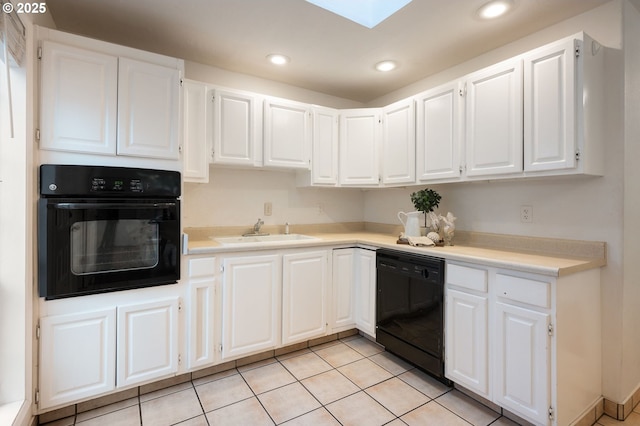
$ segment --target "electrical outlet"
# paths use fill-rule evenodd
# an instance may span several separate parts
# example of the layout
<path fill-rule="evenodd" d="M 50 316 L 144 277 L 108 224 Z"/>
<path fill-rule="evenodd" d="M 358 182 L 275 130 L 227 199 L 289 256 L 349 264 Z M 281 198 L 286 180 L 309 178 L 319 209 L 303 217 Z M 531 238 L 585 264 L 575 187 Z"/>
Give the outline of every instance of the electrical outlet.
<path fill-rule="evenodd" d="M 317 213 L 318 215 L 322 215 L 324 212 L 323 204 L 321 203 L 317 203 Z"/>
<path fill-rule="evenodd" d="M 520 209 L 520 218 L 522 223 L 532 223 L 533 221 L 533 216 L 532 206 L 528 205 L 522 205 Z"/>
<path fill-rule="evenodd" d="M 267 216 L 271 216 L 272 214 L 272 202 L 265 202 L 264 205 L 264 215 Z"/>

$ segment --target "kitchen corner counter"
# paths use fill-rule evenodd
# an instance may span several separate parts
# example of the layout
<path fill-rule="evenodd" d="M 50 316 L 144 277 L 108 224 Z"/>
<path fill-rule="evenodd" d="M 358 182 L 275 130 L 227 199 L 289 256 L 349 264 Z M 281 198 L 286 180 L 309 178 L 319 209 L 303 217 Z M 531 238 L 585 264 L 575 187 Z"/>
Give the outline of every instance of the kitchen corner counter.
<path fill-rule="evenodd" d="M 251 244 L 241 247 L 235 246 L 231 247 L 220 245 L 209 236 L 221 234 L 207 232 L 205 228 L 184 229 L 189 235 L 188 254 L 217 254 L 317 247 L 362 246 L 391 249 L 443 258 L 450 261 L 458 261 L 557 277 L 604 266 L 606 265 L 606 243 L 588 241 L 566 240 L 457 231 L 453 246 L 435 247 L 416 247 L 396 243 L 398 234 L 393 227 L 389 230 L 364 230 L 342 229 L 337 232 L 320 232 L 316 229 L 308 229 L 314 232 L 307 232 L 302 227 L 296 231 L 318 239 L 278 244 L 271 243 L 267 245 Z"/>

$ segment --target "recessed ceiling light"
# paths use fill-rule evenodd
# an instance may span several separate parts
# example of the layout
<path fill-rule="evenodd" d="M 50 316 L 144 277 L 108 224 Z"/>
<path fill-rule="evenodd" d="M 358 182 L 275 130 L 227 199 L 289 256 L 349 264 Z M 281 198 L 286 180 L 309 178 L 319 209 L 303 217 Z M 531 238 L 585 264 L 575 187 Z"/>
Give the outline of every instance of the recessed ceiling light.
<path fill-rule="evenodd" d="M 394 70 L 397 66 L 397 62 L 390 60 L 386 60 L 380 62 L 375 65 L 375 69 L 382 72 L 386 72 Z"/>
<path fill-rule="evenodd" d="M 413 0 L 306 0 L 306 1 L 366 27 L 371 29 L 392 15 L 412 1 Z"/>
<path fill-rule="evenodd" d="M 478 9 L 476 13 L 480 18 L 485 19 L 493 19 L 503 15 L 511 9 L 513 5 L 513 0 L 495 0 L 487 3 Z"/>
<path fill-rule="evenodd" d="M 290 58 L 284 55 L 280 54 L 271 54 L 267 56 L 267 58 L 272 64 L 279 65 L 284 65 L 290 62 Z"/>

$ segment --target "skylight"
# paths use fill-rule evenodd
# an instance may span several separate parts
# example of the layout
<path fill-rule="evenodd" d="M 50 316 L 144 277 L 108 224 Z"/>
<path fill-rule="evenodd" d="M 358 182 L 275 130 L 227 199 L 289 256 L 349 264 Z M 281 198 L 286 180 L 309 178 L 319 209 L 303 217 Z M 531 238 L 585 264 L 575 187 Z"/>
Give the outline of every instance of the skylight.
<path fill-rule="evenodd" d="M 413 0 L 310 0 L 305 0 L 313 4 L 357 23 L 368 28 L 372 28 L 392 15 Z"/>

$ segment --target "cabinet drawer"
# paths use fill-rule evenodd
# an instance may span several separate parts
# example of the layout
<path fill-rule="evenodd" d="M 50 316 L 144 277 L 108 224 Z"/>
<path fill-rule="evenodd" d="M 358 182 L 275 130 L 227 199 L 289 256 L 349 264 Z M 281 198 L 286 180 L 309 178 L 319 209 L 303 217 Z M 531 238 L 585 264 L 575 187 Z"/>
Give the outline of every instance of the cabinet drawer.
<path fill-rule="evenodd" d="M 512 300 L 544 308 L 551 308 L 550 287 L 550 283 L 502 274 L 497 273 L 496 276 L 496 286 L 495 290 L 498 297 Z"/>
<path fill-rule="evenodd" d="M 188 263 L 188 274 L 189 278 L 209 276 L 215 275 L 215 258 L 211 257 L 211 258 L 202 258 L 190 259 Z"/>
<path fill-rule="evenodd" d="M 486 269 L 482 269 L 459 265 L 451 264 L 446 264 L 446 280 L 447 284 L 482 292 L 488 292 L 488 278 L 487 280 L 488 273 Z"/>

